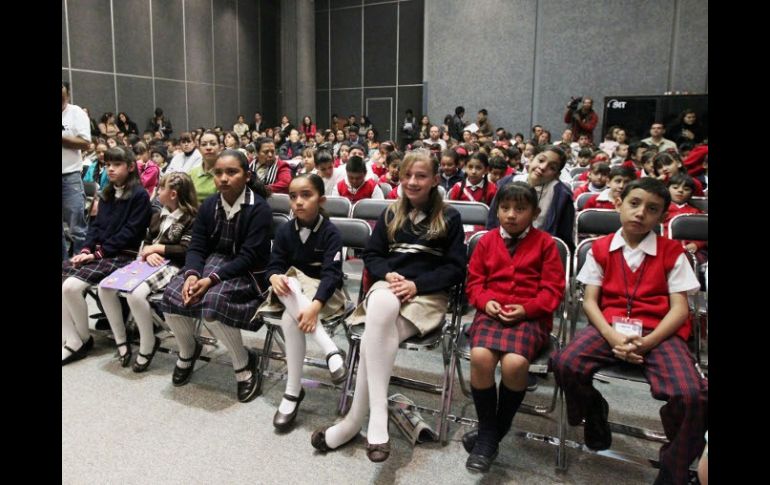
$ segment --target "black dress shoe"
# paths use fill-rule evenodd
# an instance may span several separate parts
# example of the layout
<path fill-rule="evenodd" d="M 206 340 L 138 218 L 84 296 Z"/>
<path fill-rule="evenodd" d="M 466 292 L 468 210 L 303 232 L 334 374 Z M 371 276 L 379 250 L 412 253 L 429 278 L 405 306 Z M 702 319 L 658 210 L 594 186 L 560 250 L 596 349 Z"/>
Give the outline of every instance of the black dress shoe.
<path fill-rule="evenodd" d="M 470 431 L 464 434 L 462 438 L 462 443 L 464 448 L 469 454 L 472 453 L 474 447 L 478 436 L 478 428 L 475 428 Z"/>
<path fill-rule="evenodd" d="M 94 341 L 93 336 L 89 336 L 88 340 L 86 340 L 83 346 L 87 353 L 88 352 L 92 349 L 94 345 Z"/>
<path fill-rule="evenodd" d="M 76 350 L 74 350 L 68 346 L 64 344 L 64 348 L 70 352 L 70 355 L 64 359 L 62 359 L 62 366 L 63 366 L 75 361 L 80 360 L 86 357 L 88 352 L 86 348 L 86 344 L 84 343 Z"/>
<path fill-rule="evenodd" d="M 333 372 L 331 372 L 331 379 L 334 384 L 339 384 L 345 381 L 348 374 L 348 370 L 345 364 L 345 360 L 346 356 L 343 350 L 335 350 L 326 355 L 327 368 L 328 367 L 330 358 L 335 355 L 340 355 L 343 361 L 343 363 L 341 367 Z"/>
<path fill-rule="evenodd" d="M 389 439 L 387 442 L 379 444 L 372 444 L 367 442 L 366 448 L 367 452 L 367 456 L 370 461 L 377 463 L 382 462 L 388 459 L 391 450 L 390 445 Z"/>
<path fill-rule="evenodd" d="M 608 414 L 609 408 L 608 404 L 604 398 L 600 396 L 599 407 L 593 407 L 587 411 L 584 426 L 584 441 L 586 446 L 590 449 L 596 451 L 605 450 L 610 448 L 612 441 L 612 436 L 610 426 L 608 420 Z"/>
<path fill-rule="evenodd" d="M 311 436 L 311 445 L 316 449 L 323 452 L 333 451 L 333 450 L 341 448 L 355 440 L 359 435 L 359 433 L 357 433 L 349 440 L 336 448 L 330 448 L 327 444 L 325 440 L 325 433 L 330 427 L 326 427 L 324 428 L 320 428 L 313 432 Z"/>
<path fill-rule="evenodd" d="M 189 358 L 185 358 L 179 357 L 179 360 L 183 362 L 191 362 L 190 366 L 186 368 L 182 368 L 177 365 L 174 369 L 172 376 L 172 382 L 174 386 L 184 386 L 190 379 L 194 369 L 195 363 L 200 356 L 203 346 L 197 340 L 195 343 L 195 347 L 193 356 Z"/>
<path fill-rule="evenodd" d="M 261 386 L 262 377 L 257 368 L 257 354 L 247 348 L 247 352 L 249 356 L 247 365 L 241 369 L 235 370 L 236 374 L 247 370 L 251 370 L 251 375 L 248 379 L 237 383 L 237 392 L 238 400 L 243 403 L 249 402 L 256 397 L 259 393 Z"/>
<path fill-rule="evenodd" d="M 139 356 L 140 356 L 146 359 L 145 363 L 141 364 L 135 361 L 132 367 L 133 372 L 140 373 L 146 371 L 150 364 L 162 341 L 157 337 L 155 337 L 155 342 L 152 350 L 150 354 L 146 355 L 139 352 Z"/>
<path fill-rule="evenodd" d="M 483 455 L 471 453 L 468 458 L 466 462 L 466 468 L 472 471 L 476 471 L 485 472 L 489 471 L 491 465 L 499 453 L 497 449 L 492 456 L 488 457 Z"/>
<path fill-rule="evenodd" d="M 284 414 L 279 411 L 276 411 L 273 422 L 275 428 L 281 431 L 287 430 L 292 424 L 297 416 L 300 404 L 306 395 L 303 387 L 299 395 L 300 396 L 292 396 L 284 393 L 283 398 L 296 403 L 293 411 L 288 414 Z"/>
<path fill-rule="evenodd" d="M 132 356 L 132 349 L 128 341 L 115 345 L 119 349 L 126 346 L 127 350 L 125 354 L 120 354 L 120 351 L 118 351 L 118 360 L 121 366 L 125 368 L 129 366 Z"/>

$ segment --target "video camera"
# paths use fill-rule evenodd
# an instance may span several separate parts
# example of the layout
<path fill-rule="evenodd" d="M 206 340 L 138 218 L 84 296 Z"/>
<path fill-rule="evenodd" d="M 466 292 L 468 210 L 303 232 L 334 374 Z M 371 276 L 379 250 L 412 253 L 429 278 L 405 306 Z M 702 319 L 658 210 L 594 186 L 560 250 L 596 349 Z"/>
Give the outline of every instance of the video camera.
<path fill-rule="evenodd" d="M 580 103 L 582 103 L 583 97 L 581 96 L 579 97 L 571 97 L 571 101 L 568 105 L 568 109 L 573 111 L 577 110 Z"/>

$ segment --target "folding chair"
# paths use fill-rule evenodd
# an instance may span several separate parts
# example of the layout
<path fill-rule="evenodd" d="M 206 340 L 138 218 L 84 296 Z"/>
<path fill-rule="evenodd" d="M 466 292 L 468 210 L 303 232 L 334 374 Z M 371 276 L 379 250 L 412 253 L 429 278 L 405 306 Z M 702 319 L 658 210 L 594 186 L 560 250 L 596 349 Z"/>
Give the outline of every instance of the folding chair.
<path fill-rule="evenodd" d="M 83 184 L 85 197 L 86 197 L 85 204 L 85 220 L 87 224 L 90 219 L 90 214 L 95 197 L 98 190 L 98 185 L 94 182 L 85 182 L 84 180 Z"/>
<path fill-rule="evenodd" d="M 573 181 L 577 178 L 576 177 L 589 170 L 590 167 L 579 167 L 579 166 L 571 169 L 569 174 Z"/>
<path fill-rule="evenodd" d="M 475 225 L 486 226 L 489 208 L 486 204 L 479 202 L 463 201 L 447 200 L 446 202 L 454 208 L 460 213 L 462 222 L 465 225 Z"/>
<path fill-rule="evenodd" d="M 598 194 L 591 192 L 585 192 L 578 195 L 578 196 L 574 203 L 577 212 L 584 210 L 586 204 L 590 198 Z"/>
<path fill-rule="evenodd" d="M 529 372 L 544 375 L 550 372 L 550 357 L 552 353 L 562 348 L 566 341 L 569 301 L 569 282 L 571 255 L 567 244 L 559 238 L 552 238 L 556 244 L 565 272 L 565 291 L 561 303 L 554 313 L 554 318 L 559 320 L 558 328 L 554 327 L 547 344 L 542 350 L 536 359 L 530 362 Z M 471 347 L 466 333 L 472 323 L 468 322 L 459 326 L 457 334 L 453 336 L 452 359 L 450 363 L 450 370 L 453 374 L 456 367 L 456 370 L 462 393 L 468 398 L 473 398 L 470 389 L 467 385 L 462 373 L 462 367 L 457 360 L 461 358 L 470 362 Z M 544 415 L 552 413 L 556 407 L 557 399 L 560 389 L 554 382 L 554 387 L 550 402 L 548 406 L 523 403 L 520 408 L 523 412 L 536 415 Z M 558 444 L 554 437 L 540 435 L 524 432 L 514 432 L 518 436 L 547 442 L 551 444 Z M 488 231 L 484 231 L 473 235 L 468 244 L 468 257 L 469 261 L 480 239 Z M 464 418 L 464 421 L 478 423 L 475 419 Z M 449 394 L 451 399 L 453 383 L 449 387 Z M 461 290 L 465 292 L 465 284 Z"/>
<path fill-rule="evenodd" d="M 324 209 L 330 217 L 338 217 L 345 218 L 349 217 L 352 206 L 350 200 L 344 197 L 336 196 L 327 196 L 323 207 Z"/>
<path fill-rule="evenodd" d="M 365 220 L 331 217 L 330 221 L 340 230 L 343 247 L 362 249 L 366 246 L 371 235 L 371 228 Z M 277 330 L 280 339 L 279 346 L 283 348 L 283 336 L 280 326 L 283 311 L 261 313 L 267 327 L 267 331 L 260 359 L 260 372 L 266 376 L 272 374 L 267 371 L 270 358 L 278 360 L 285 360 L 285 352 L 279 353 L 272 352 L 272 346 Z M 351 300 L 343 285 L 343 290 L 346 294 L 346 302 L 344 312 L 339 316 L 325 320 L 320 322 L 329 334 L 333 336 L 338 325 L 342 322 L 354 311 L 356 306 Z M 324 369 L 328 368 L 326 361 L 305 357 L 305 364 Z M 304 381 L 335 388 L 335 385 L 313 380 L 306 379 Z M 346 279 L 349 277 L 344 275 Z"/>
<path fill-rule="evenodd" d="M 574 227 L 575 236 L 574 237 L 576 247 L 582 240 L 593 236 L 611 234 L 621 228 L 620 214 L 617 210 L 607 209 L 590 208 L 577 212 Z M 663 228 L 662 224 L 657 224 L 654 228 L 655 233 L 659 235 L 663 234 Z"/>
<path fill-rule="evenodd" d="M 621 461 L 659 468 L 659 462 L 654 459 L 611 450 L 595 451 L 588 449 L 584 444 L 565 439 L 567 425 L 568 427 L 565 399 L 562 399 L 559 426 L 559 449 L 557 461 L 557 469 L 566 470 L 566 447 L 576 448 L 584 452 L 595 454 Z M 570 325 L 570 341 L 574 335 L 584 299 L 584 286 L 576 278 L 587 258 L 588 253 L 594 243 L 599 237 L 583 240 L 576 249 L 574 257 L 575 275 L 572 280 L 572 315 Z M 640 367 L 623 362 L 616 365 L 608 366 L 603 368 L 594 374 L 594 379 L 607 384 L 614 382 L 648 383 Z M 613 433 L 619 433 L 661 443 L 668 442 L 665 432 L 609 421 L 610 428 Z M 702 372 L 696 367 L 702 377 Z"/>
<path fill-rule="evenodd" d="M 584 185 L 589 182 L 583 181 L 579 181 L 573 180 L 570 184 L 571 190 L 573 191 L 580 187 Z"/>
<path fill-rule="evenodd" d="M 689 203 L 695 207 L 703 211 L 704 213 L 708 213 L 708 197 L 691 197 Z"/>
<path fill-rule="evenodd" d="M 288 194 L 274 193 L 267 198 L 267 201 L 271 208 L 273 213 L 277 213 L 289 215 L 291 211 L 291 207 L 290 200 Z"/>
<path fill-rule="evenodd" d="M 669 232 L 668 237 L 673 240 L 708 241 L 708 214 L 680 214 L 671 219 L 669 223 Z M 696 361 L 707 371 L 709 362 L 702 360 L 701 356 L 703 337 L 708 341 L 708 305 L 707 292 L 703 286 L 695 297 L 689 298 L 691 310 L 694 316 L 694 330 L 693 334 L 695 349 Z M 694 254 L 687 252 L 688 259 L 696 274 L 700 278 L 701 273 L 698 261 Z M 701 334 L 705 329 L 705 335 Z"/>
<path fill-rule="evenodd" d="M 350 215 L 351 218 L 361 219 L 372 222 L 376 222 L 384 210 L 396 201 L 395 199 L 362 199 L 355 203 L 352 208 Z"/>
<path fill-rule="evenodd" d="M 384 196 L 387 197 L 389 193 L 393 190 L 393 188 L 390 183 L 384 182 L 380 182 L 379 185 L 380 188 L 383 193 Z"/>

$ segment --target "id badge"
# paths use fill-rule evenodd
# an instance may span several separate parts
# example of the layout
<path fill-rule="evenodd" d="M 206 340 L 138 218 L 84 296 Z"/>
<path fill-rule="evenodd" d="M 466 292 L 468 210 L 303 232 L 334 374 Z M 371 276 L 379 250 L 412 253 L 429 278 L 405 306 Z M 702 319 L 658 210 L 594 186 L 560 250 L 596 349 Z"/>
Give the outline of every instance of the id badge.
<path fill-rule="evenodd" d="M 613 329 L 624 335 L 642 337 L 642 322 L 640 319 L 636 319 L 620 316 L 614 316 L 612 320 Z"/>

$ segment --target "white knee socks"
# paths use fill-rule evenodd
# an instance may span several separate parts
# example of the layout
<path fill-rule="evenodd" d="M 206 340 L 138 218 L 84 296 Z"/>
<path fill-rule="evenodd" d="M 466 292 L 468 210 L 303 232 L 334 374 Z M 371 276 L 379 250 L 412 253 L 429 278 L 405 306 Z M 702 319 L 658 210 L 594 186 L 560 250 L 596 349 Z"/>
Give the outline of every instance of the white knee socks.
<path fill-rule="evenodd" d="M 98 292 L 100 300 L 114 336 L 116 345 L 128 342 L 127 339 L 125 324 L 117 290 L 99 287 Z M 127 345 L 118 347 L 121 356 L 129 351 Z"/>
<path fill-rule="evenodd" d="M 142 283 L 131 293 L 127 295 L 127 301 L 130 309 L 138 328 L 140 336 L 140 344 L 139 353 L 149 355 L 154 348 L 155 338 L 153 327 L 152 311 L 148 299 L 147 299 L 151 292 L 149 285 Z M 141 356 L 137 356 L 137 363 L 144 364 L 147 360 Z"/>
<path fill-rule="evenodd" d="M 249 356 L 244 346 L 240 329 L 225 325 L 218 321 L 214 320 L 205 320 L 207 326 L 218 340 L 229 350 L 233 364 L 233 368 L 237 370 L 247 366 Z M 245 370 L 236 374 L 236 380 L 240 382 L 251 378 L 251 370 Z"/>
<path fill-rule="evenodd" d="M 165 313 L 164 316 L 166 322 L 173 333 L 176 339 L 179 350 L 179 357 L 188 359 L 193 356 L 195 349 L 195 340 L 194 336 L 195 326 L 195 322 L 193 318 L 176 314 Z M 178 359 L 176 365 L 181 368 L 187 368 L 191 366 L 193 362 L 185 362 Z"/>
<path fill-rule="evenodd" d="M 367 384 L 368 379 L 365 355 L 366 351 L 362 346 L 360 349 L 355 391 L 350 409 L 348 413 L 342 421 L 333 426 L 329 427 L 325 433 L 325 440 L 327 445 L 333 449 L 349 441 L 361 430 L 369 408 L 369 392 Z"/>
<path fill-rule="evenodd" d="M 68 277 L 62 285 L 62 338 L 67 346 L 77 351 L 89 337 L 88 318 L 88 310 L 84 295 L 84 292 L 90 287 L 89 283 L 83 281 L 73 277 Z M 71 354 L 71 353 L 62 347 L 62 360 Z"/>

